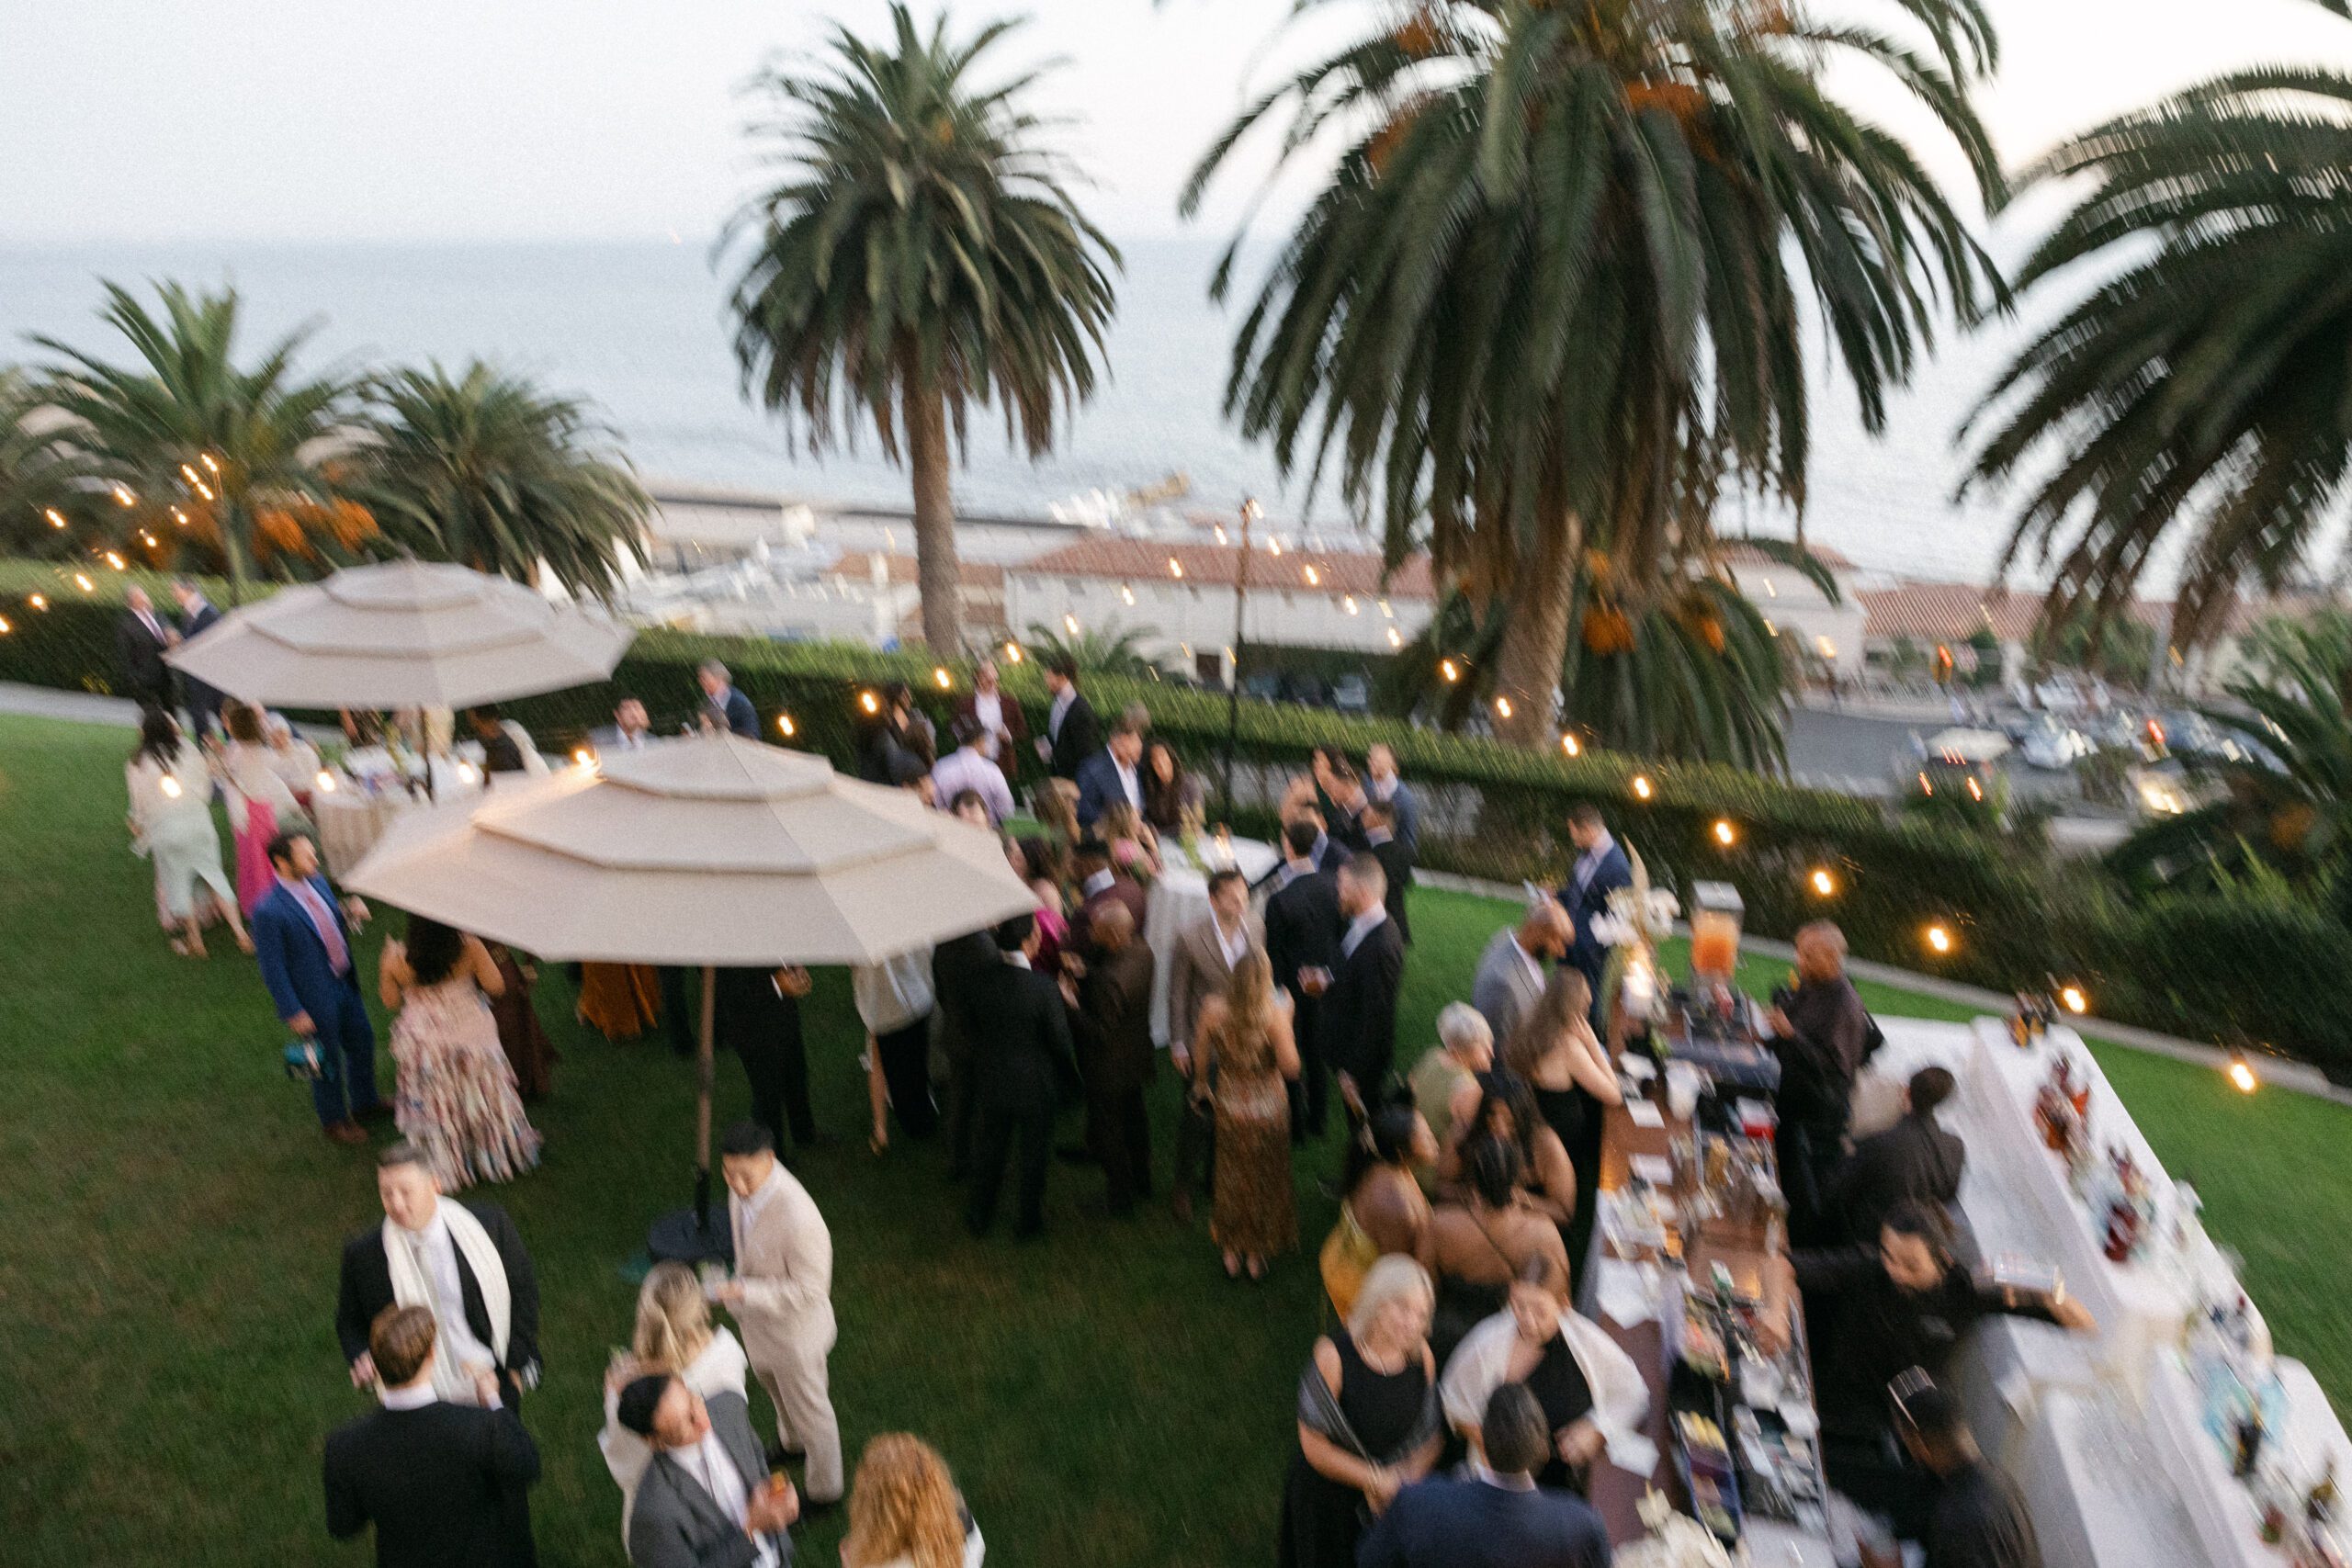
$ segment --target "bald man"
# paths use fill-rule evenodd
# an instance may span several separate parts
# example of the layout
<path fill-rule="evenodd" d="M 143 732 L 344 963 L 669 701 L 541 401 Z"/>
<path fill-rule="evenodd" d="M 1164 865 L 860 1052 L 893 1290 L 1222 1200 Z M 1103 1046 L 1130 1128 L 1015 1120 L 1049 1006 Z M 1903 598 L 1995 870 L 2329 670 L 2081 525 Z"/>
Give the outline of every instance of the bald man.
<path fill-rule="evenodd" d="M 1539 1001 L 1546 983 L 1545 964 L 1561 961 L 1567 953 L 1574 936 L 1570 917 L 1556 897 L 1546 896 L 1531 904 L 1517 925 L 1497 932 L 1483 952 L 1474 980 L 1470 1002 L 1490 1025 L 1494 1047 L 1498 1052 L 1518 1023 Z"/>
<path fill-rule="evenodd" d="M 1823 919 L 1800 928 L 1794 939 L 1798 984 L 1769 1011 L 1770 1043 L 1781 1062 L 1782 1076 L 1776 1104 L 1780 1119 L 1776 1134 L 1781 1182 L 1790 1204 L 1791 1240 L 1799 1246 L 1819 1246 L 1835 1239 L 1825 1203 L 1828 1182 L 1842 1156 L 1854 1079 L 1870 1049 L 1871 1020 L 1845 969 L 1848 944 L 1838 926 Z"/>
<path fill-rule="evenodd" d="M 1148 1025 L 1155 956 L 1137 935 L 1132 912 L 1118 902 L 1105 902 L 1091 920 L 1083 978 L 1062 982 L 1071 1010 L 1072 1033 L 1086 1097 L 1088 1150 L 1105 1173 L 1108 1207 L 1115 1217 L 1131 1213 L 1138 1200 L 1151 1197 L 1149 1130 L 1144 1093 L 1154 1070 L 1155 1050 Z"/>

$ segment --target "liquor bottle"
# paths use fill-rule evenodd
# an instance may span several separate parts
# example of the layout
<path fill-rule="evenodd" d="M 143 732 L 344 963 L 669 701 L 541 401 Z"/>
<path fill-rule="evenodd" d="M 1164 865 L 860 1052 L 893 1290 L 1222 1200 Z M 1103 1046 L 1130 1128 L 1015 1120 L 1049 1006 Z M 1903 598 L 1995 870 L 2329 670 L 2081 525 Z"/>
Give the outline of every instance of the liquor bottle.
<path fill-rule="evenodd" d="M 2331 1454 L 2327 1460 L 2324 1473 L 2309 1491 L 2305 1500 L 2305 1517 L 2315 1529 L 2324 1530 L 2332 1524 L 2337 1509 L 2338 1500 L 2335 1457 Z"/>

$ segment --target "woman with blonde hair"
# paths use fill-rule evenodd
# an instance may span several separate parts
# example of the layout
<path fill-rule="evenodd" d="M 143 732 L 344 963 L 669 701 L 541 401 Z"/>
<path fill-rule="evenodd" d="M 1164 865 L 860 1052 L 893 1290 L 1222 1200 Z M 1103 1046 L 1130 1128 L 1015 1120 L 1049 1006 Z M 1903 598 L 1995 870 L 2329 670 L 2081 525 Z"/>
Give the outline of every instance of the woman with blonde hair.
<path fill-rule="evenodd" d="M 871 1439 L 861 1456 L 847 1499 L 849 1528 L 840 1548 L 843 1568 L 978 1568 L 986 1549 L 941 1455 L 920 1438 L 909 1433 L 887 1433 Z"/>
<path fill-rule="evenodd" d="M 638 1377 L 667 1373 L 677 1377 L 703 1398 L 721 1392 L 743 1395 L 749 1362 L 741 1345 L 727 1327 L 711 1324 L 706 1292 L 695 1273 L 682 1263 L 665 1261 L 652 1266 L 639 1289 L 630 1350 L 615 1355 L 605 1379 L 605 1425 L 596 1440 L 624 1499 L 622 1528 L 625 1541 L 636 1490 L 653 1455 L 646 1440 L 619 1424 L 617 1406 L 619 1392 Z"/>
<path fill-rule="evenodd" d="M 1400 1489 L 1428 1475 L 1442 1443 L 1437 1389 L 1437 1365 L 1427 1339 L 1434 1296 L 1429 1272 L 1411 1257 L 1381 1257 L 1367 1273 L 1342 1331 L 1317 1340 L 1300 1381 L 1297 1404 L 1297 1443 L 1284 1495 L 1278 1554 L 1281 1568 L 1353 1568 L 1367 1517 L 1384 1512 Z"/>
<path fill-rule="evenodd" d="M 1204 1001 L 1197 1017 L 1194 1058 L 1201 1081 L 1211 1083 L 1215 1119 L 1212 1238 L 1221 1249 L 1227 1277 L 1263 1278 L 1270 1258 L 1295 1248 L 1298 1235 L 1291 1157 L 1287 1083 L 1299 1076 L 1300 1060 L 1293 1032 L 1289 999 L 1274 988 L 1265 949 L 1250 945 L 1233 966 L 1226 991 Z"/>

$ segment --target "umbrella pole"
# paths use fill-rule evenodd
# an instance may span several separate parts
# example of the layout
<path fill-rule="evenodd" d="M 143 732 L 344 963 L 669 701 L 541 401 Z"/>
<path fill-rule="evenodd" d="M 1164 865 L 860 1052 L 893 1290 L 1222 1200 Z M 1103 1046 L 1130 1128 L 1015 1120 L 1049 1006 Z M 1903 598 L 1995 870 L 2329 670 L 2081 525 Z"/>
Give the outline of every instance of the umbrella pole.
<path fill-rule="evenodd" d="M 714 1035 L 715 995 L 715 965 L 703 966 L 701 1012 L 698 1030 L 695 1211 L 697 1229 L 707 1235 L 709 1228 L 710 1171 L 715 1069 Z"/>

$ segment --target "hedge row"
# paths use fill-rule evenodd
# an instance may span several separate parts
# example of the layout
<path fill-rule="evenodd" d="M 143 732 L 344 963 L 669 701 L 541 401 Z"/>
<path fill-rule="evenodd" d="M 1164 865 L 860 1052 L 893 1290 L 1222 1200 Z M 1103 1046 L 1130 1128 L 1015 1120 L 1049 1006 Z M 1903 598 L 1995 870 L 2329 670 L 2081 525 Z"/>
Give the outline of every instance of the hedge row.
<path fill-rule="evenodd" d="M 1559 881 L 1572 855 L 1563 829 L 1569 806 L 1598 804 L 1664 886 L 1720 879 L 1740 889 L 1750 930 L 1784 937 L 1810 918 L 1836 918 L 1860 955 L 2005 990 L 2064 977 L 2086 984 L 2106 1016 L 2195 1036 L 2268 1044 L 2352 1076 L 2343 1025 L 2352 1015 L 2352 932 L 2307 905 L 2268 895 L 2130 902 L 2086 864 L 2054 865 L 2000 840 L 1948 824 L 1887 815 L 1873 804 L 1716 766 L 1651 763 L 1591 750 L 1575 759 L 1284 705 L 1243 702 L 1236 739 L 1236 829 L 1265 829 L 1271 795 L 1318 742 L 1361 753 L 1373 741 L 1389 742 L 1424 801 L 1423 864 L 1501 880 Z M 864 717 L 858 697 L 878 681 L 908 680 L 944 729 L 954 690 L 968 688 L 968 665 L 951 664 L 944 691 L 930 658 L 835 644 L 790 644 L 647 629 L 608 682 L 506 705 L 552 750 L 605 723 L 621 694 L 642 697 L 661 728 L 686 722 L 700 701 L 693 666 L 716 655 L 759 706 L 768 738 L 852 763 Z M 0 561 L 0 679 L 102 692 L 114 682 L 113 638 L 122 588 L 139 574 L 93 573 L 88 592 L 52 564 Z M 1228 720 L 1224 695 L 1136 679 L 1090 677 L 1085 687 L 1101 711 L 1140 701 L 1151 710 L 1154 731 L 1216 785 Z M 1001 660 L 1007 687 L 1041 733 L 1047 699 L 1034 665 Z M 1929 951 L 1925 933 L 1939 924 L 1953 937 L 1949 953 Z"/>

